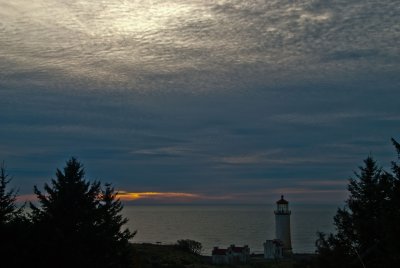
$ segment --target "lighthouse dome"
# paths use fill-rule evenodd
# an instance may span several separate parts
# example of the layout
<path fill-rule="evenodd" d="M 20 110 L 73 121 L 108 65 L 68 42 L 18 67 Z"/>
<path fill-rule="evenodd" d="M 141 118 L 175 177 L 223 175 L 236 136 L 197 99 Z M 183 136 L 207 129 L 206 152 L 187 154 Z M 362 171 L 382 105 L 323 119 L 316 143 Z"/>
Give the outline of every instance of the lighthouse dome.
<path fill-rule="evenodd" d="M 288 204 L 289 202 L 285 200 L 283 195 L 281 195 L 281 199 L 276 202 L 278 205 L 281 204 Z"/>

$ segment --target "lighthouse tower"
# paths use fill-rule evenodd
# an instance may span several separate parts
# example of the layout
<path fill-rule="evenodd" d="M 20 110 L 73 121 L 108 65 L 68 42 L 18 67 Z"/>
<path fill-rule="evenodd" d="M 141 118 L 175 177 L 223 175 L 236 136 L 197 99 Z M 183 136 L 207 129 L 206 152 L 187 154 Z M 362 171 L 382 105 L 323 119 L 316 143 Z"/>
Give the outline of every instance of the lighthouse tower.
<path fill-rule="evenodd" d="M 282 195 L 280 200 L 277 201 L 277 210 L 274 211 L 275 215 L 275 223 L 276 239 L 278 239 L 282 241 L 283 245 L 283 250 L 285 254 L 291 254 L 292 252 L 291 238 L 290 225 L 290 218 L 291 212 L 288 207 L 289 203 L 289 202 L 284 199 L 283 195 Z"/>

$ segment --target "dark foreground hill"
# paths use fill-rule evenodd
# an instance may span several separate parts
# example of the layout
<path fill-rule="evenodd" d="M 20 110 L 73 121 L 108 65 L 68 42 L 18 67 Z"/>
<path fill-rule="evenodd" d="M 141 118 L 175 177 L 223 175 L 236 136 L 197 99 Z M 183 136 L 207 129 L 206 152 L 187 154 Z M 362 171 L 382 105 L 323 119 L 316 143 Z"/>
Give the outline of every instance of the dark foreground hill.
<path fill-rule="evenodd" d="M 142 244 L 133 244 L 135 260 L 135 266 L 139 268 L 166 267 L 189 268 L 216 268 L 226 267 L 249 268 L 295 268 L 312 267 L 313 259 L 314 255 L 305 255 L 295 254 L 293 259 L 287 260 L 282 260 L 278 262 L 264 260 L 262 255 L 253 255 L 249 263 L 231 266 L 223 265 L 213 265 L 211 262 L 211 257 L 199 255 L 185 251 L 174 245 L 160 245 L 144 243 Z"/>

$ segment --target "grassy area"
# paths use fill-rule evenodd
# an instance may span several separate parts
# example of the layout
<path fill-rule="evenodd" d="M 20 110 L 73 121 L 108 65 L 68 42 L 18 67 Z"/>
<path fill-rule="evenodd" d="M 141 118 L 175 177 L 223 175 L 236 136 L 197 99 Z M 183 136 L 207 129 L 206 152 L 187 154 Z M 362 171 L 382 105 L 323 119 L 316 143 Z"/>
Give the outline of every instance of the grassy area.
<path fill-rule="evenodd" d="M 275 261 L 265 261 L 262 256 L 253 256 L 248 264 L 244 264 L 232 266 L 222 265 L 211 265 L 211 257 L 194 254 L 183 250 L 173 245 L 158 245 L 145 243 L 143 244 L 133 244 L 136 268 L 165 267 L 174 267 L 181 268 L 185 267 L 190 268 L 219 268 L 226 267 L 249 268 L 297 268 L 308 267 L 307 264 L 302 261 L 296 261 L 295 259 L 283 260 L 277 262 Z"/>
<path fill-rule="evenodd" d="M 136 264 L 138 265 L 136 266 L 142 268 L 153 267 L 203 267 L 201 266 L 191 266 L 195 264 L 198 265 L 202 265 L 206 263 L 205 258 L 199 255 L 184 251 L 180 249 L 173 245 L 161 245 L 149 244 L 145 243 L 143 244 L 133 244 Z"/>

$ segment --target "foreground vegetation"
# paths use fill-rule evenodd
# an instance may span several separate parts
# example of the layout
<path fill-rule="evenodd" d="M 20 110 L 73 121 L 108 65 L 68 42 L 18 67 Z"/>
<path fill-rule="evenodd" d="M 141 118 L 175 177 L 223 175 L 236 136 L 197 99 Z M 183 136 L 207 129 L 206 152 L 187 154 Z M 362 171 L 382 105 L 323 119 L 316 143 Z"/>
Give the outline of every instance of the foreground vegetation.
<path fill-rule="evenodd" d="M 133 244 L 136 267 L 147 268 L 155 267 L 200 268 L 215 268 L 232 267 L 232 265 L 212 265 L 210 256 L 202 256 L 189 250 L 184 249 L 176 245 L 158 245 L 145 243 L 143 244 Z M 314 262 L 312 256 L 308 256 L 305 261 L 294 258 L 289 260 L 278 261 L 266 261 L 261 254 L 257 256 L 252 256 L 250 262 L 246 264 L 241 264 L 233 265 L 233 267 L 242 268 L 304 268 Z"/>
<path fill-rule="evenodd" d="M 0 228 L 1 246 L 0 251 L 1 267 L 122 267 L 131 267 L 133 263 L 132 248 L 128 241 L 136 234 L 121 228 L 128 220 L 121 216 L 122 204 L 116 197 L 114 190 L 109 183 L 102 186 L 100 182 L 95 181 L 91 182 L 85 180 L 85 172 L 83 166 L 75 158 L 71 158 L 66 164 L 65 169 L 56 171 L 56 179 L 52 179 L 50 184 L 44 184 L 44 194 L 35 186 L 34 191 L 39 201 L 38 205 L 30 204 L 31 212 L 26 215 L 22 213 L 22 208 L 18 208 L 15 204 L 17 191 L 5 189 L 10 180 L 3 164 L 0 170 Z"/>
<path fill-rule="evenodd" d="M 363 166 L 359 167 L 359 172 L 354 173 L 356 177 L 349 180 L 348 188 L 350 195 L 346 202 L 346 206 L 338 210 L 334 220 L 334 224 L 337 230 L 335 234 L 326 235 L 322 233 L 319 234 L 319 238 L 316 243 L 318 255 L 318 266 L 330 268 L 339 267 L 349 268 L 356 267 L 400 267 L 400 256 L 398 253 L 400 246 L 400 165 L 394 161 L 391 164 L 391 170 L 387 171 L 380 168 L 372 157 L 368 157 L 364 162 Z M 400 144 L 392 138 L 392 142 L 397 152 L 397 161 L 400 161 Z"/>

